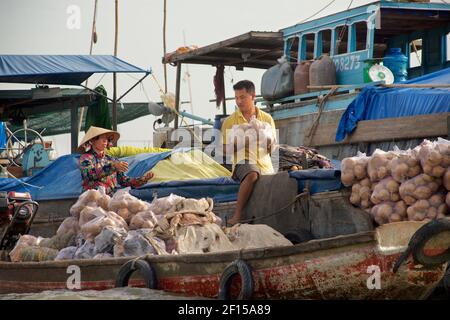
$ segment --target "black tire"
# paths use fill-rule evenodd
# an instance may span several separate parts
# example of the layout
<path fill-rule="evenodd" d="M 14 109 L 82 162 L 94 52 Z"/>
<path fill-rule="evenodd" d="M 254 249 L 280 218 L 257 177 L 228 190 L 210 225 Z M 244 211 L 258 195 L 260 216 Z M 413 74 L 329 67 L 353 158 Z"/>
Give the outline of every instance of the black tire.
<path fill-rule="evenodd" d="M 438 255 L 430 256 L 425 255 L 424 250 L 425 246 L 429 240 L 438 234 L 446 231 L 450 231 L 450 221 L 446 219 L 436 219 L 438 220 L 433 220 L 418 229 L 411 238 L 407 249 L 396 262 L 393 272 L 396 272 L 405 259 L 406 260 L 411 252 L 414 259 L 414 263 L 422 265 L 426 267 L 436 267 L 450 261 L 450 247 L 444 252 Z"/>
<path fill-rule="evenodd" d="M 283 236 L 295 245 L 296 244 L 297 244 L 308 241 L 313 239 L 313 238 L 312 234 L 308 231 L 304 229 L 298 229 L 300 230 L 295 230 L 286 232 Z"/>
<path fill-rule="evenodd" d="M 254 290 L 254 282 L 251 269 L 249 265 L 245 261 L 241 260 L 236 260 L 226 267 L 221 276 L 219 287 L 218 298 L 220 300 L 231 300 L 230 292 L 230 288 L 232 280 L 235 275 L 239 274 L 241 278 L 241 289 L 239 294 L 236 300 L 249 300 L 253 296 Z"/>
<path fill-rule="evenodd" d="M 156 274 L 154 269 L 147 261 L 143 260 L 130 260 L 123 265 L 120 269 L 116 278 L 116 287 L 124 287 L 128 286 L 129 280 L 132 274 L 138 269 L 144 279 L 146 284 L 146 287 L 150 289 L 156 289 L 157 283 Z"/>

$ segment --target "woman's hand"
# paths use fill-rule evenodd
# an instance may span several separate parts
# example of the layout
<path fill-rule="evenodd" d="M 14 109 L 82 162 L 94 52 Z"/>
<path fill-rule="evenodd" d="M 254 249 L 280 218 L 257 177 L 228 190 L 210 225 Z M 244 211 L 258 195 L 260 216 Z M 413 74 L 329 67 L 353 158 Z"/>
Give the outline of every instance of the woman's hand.
<path fill-rule="evenodd" d="M 154 177 L 154 173 L 150 171 L 146 172 L 142 178 L 144 181 L 148 181 Z"/>
<path fill-rule="evenodd" d="M 124 173 L 124 172 L 128 171 L 128 163 L 124 161 L 114 161 L 112 164 L 116 171 Z"/>

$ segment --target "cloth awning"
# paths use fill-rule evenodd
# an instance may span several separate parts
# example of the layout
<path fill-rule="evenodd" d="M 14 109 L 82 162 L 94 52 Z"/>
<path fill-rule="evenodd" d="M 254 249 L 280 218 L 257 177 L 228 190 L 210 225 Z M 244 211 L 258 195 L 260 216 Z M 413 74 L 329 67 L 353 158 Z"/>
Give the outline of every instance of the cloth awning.
<path fill-rule="evenodd" d="M 151 73 L 151 70 L 145 70 L 130 64 L 118 58 L 111 55 L 0 55 L 0 83 L 21 83 L 44 84 L 75 85 L 79 85 L 94 73 Z"/>

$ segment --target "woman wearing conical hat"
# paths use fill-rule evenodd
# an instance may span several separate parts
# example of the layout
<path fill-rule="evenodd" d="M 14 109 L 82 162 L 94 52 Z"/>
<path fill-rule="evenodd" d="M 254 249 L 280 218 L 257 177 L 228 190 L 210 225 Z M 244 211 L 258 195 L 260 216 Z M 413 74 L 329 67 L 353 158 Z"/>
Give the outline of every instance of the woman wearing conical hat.
<path fill-rule="evenodd" d="M 120 135 L 118 132 L 102 128 L 91 126 L 85 135 L 77 150 L 81 154 L 79 162 L 80 172 L 81 170 L 83 192 L 90 189 L 97 189 L 102 185 L 105 189 L 107 194 L 112 196 L 117 189 L 124 187 L 138 187 L 143 185 L 153 177 L 153 172 L 148 172 L 143 176 L 139 178 L 133 178 L 126 176 L 125 172 L 128 170 L 128 163 L 112 157 L 106 154 L 106 148 L 112 146 L 119 139 Z"/>

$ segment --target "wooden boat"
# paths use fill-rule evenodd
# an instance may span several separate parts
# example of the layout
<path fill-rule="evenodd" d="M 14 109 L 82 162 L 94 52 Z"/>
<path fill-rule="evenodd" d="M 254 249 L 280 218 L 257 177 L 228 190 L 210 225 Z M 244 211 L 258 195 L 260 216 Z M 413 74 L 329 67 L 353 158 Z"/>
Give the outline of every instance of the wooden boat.
<path fill-rule="evenodd" d="M 372 231 L 320 240 L 315 240 L 291 246 L 253 249 L 215 253 L 184 255 L 146 256 L 142 258 L 154 269 L 156 277 L 156 288 L 164 291 L 192 296 L 217 298 L 222 273 L 229 264 L 239 259 L 245 261 L 250 268 L 254 284 L 252 298 L 261 299 L 426 299 L 444 276 L 447 264 L 425 267 L 419 265 L 409 258 L 401 265 L 396 273 L 392 271 L 394 265 L 412 238 L 426 224 L 422 222 L 400 222 L 385 225 Z M 74 265 L 80 268 L 80 290 L 103 290 L 115 287 L 116 278 L 121 267 L 132 258 L 125 258 L 94 260 L 76 260 L 16 263 L 0 262 L 0 293 L 14 293 L 37 292 L 47 290 L 66 289 L 71 280 Z M 435 235 L 428 241 L 424 251 L 428 255 L 441 254 L 450 247 L 450 230 Z M 129 285 L 141 287 L 145 286 L 144 278 L 136 271 L 129 281 Z M 237 294 L 242 288 L 236 276 L 230 288 L 232 294 Z"/>

